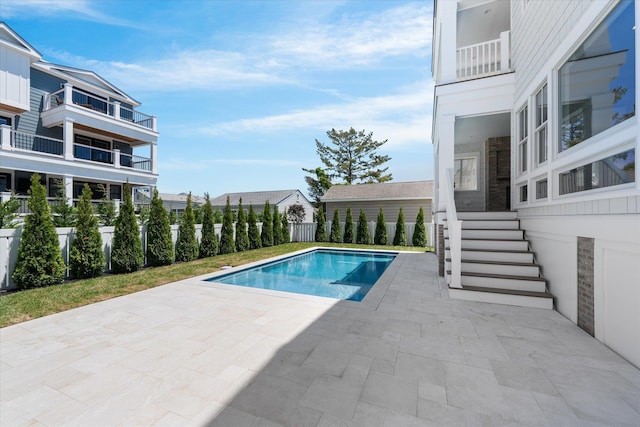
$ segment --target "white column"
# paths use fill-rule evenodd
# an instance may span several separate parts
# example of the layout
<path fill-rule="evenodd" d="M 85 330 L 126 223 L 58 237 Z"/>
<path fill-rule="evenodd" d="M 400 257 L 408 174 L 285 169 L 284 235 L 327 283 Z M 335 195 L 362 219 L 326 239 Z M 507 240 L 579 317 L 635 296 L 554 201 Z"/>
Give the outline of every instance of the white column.
<path fill-rule="evenodd" d="M 67 104 L 73 104 L 72 93 L 73 85 L 69 83 L 65 83 L 64 85 L 63 83 L 64 91 L 64 103 Z"/>
<path fill-rule="evenodd" d="M 151 163 L 152 167 L 151 168 L 151 172 L 154 174 L 158 174 L 157 161 L 157 142 L 155 142 L 151 144 Z"/>
<path fill-rule="evenodd" d="M 5 150 L 11 150 L 11 127 L 7 125 L 0 125 L 0 149 Z"/>
<path fill-rule="evenodd" d="M 505 72 L 509 71 L 510 67 L 510 31 L 500 32 L 500 71 Z"/>
<path fill-rule="evenodd" d="M 69 118 L 65 118 L 63 124 L 63 132 L 64 148 L 63 152 L 65 160 L 74 160 L 73 144 L 74 146 L 74 120 Z"/>
<path fill-rule="evenodd" d="M 113 154 L 114 158 L 113 159 L 113 163 L 115 168 L 119 169 L 121 165 L 120 160 L 120 156 L 121 150 L 119 149 L 113 149 Z"/>
<path fill-rule="evenodd" d="M 442 211 L 446 210 L 446 206 L 445 202 L 447 198 L 445 194 L 447 183 L 447 178 L 446 174 L 447 168 L 453 168 L 455 155 L 455 115 L 449 114 L 441 117 L 439 121 L 438 144 L 439 150 L 437 159 L 438 167 L 437 166 L 438 173 L 437 177 L 438 181 L 438 202 L 437 210 Z"/>
<path fill-rule="evenodd" d="M 113 117 L 118 120 L 122 119 L 121 118 L 120 111 L 121 104 L 119 101 L 115 101 L 113 102 L 114 108 L 114 115 Z"/>
<path fill-rule="evenodd" d="M 64 188 L 65 196 L 69 205 L 73 205 L 73 176 L 69 175 L 64 175 L 63 178 L 63 184 Z"/>
<path fill-rule="evenodd" d="M 443 1 L 438 3 L 440 19 L 440 56 L 441 80 L 438 84 L 453 82 L 457 80 L 457 57 L 456 53 L 457 45 L 457 1 Z"/>
<path fill-rule="evenodd" d="M 155 132 L 157 132 L 157 118 L 154 116 L 152 116 L 152 130 Z"/>

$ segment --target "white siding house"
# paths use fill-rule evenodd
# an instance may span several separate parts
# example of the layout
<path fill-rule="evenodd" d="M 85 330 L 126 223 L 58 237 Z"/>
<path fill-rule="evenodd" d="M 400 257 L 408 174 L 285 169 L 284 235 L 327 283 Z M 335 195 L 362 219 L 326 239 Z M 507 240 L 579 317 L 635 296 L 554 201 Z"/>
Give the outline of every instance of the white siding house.
<path fill-rule="evenodd" d="M 433 133 L 436 170 L 436 219 L 441 231 L 438 252 L 451 297 L 553 308 L 636 365 L 640 367 L 640 185 L 636 170 L 636 157 L 640 149 L 638 106 L 638 23 L 640 1 L 632 0 L 478 1 L 474 0 L 436 1 L 434 15 L 433 76 L 435 81 Z M 500 253 L 491 266 L 481 264 L 492 253 Z M 495 231 L 500 228 L 514 229 L 511 234 Z"/>
<path fill-rule="evenodd" d="M 53 64 L 43 60 L 41 54 L 4 23 L 0 21 L 0 192 L 12 192 L 26 196 L 31 175 L 39 172 L 50 198 L 56 196 L 61 185 L 68 199 L 78 198 L 85 183 L 89 184 L 96 200 L 105 194 L 113 199 L 122 199 L 123 185 L 128 181 L 133 187 L 157 185 L 157 144 L 158 136 L 156 118 L 137 111 L 140 103 L 92 71 Z"/>
<path fill-rule="evenodd" d="M 248 210 L 250 203 L 256 212 L 262 212 L 265 202 L 269 201 L 271 208 L 277 206 L 280 214 L 287 211 L 289 207 L 296 204 L 304 206 L 305 212 L 305 217 L 304 222 L 313 222 L 314 207 L 303 194 L 298 190 L 293 189 L 289 190 L 279 190 L 250 192 L 228 193 L 223 194 L 211 200 L 212 207 L 222 210 L 226 207 L 227 196 L 229 198 L 231 210 L 235 212 L 238 207 L 240 199 L 242 199 L 242 204 L 244 209 Z"/>

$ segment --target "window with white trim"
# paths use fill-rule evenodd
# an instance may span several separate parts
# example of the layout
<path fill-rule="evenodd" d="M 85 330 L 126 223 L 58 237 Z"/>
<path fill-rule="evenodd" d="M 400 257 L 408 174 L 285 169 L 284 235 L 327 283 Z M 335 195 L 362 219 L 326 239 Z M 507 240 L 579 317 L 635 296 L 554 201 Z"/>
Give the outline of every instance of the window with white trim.
<path fill-rule="evenodd" d="M 518 114 L 518 169 L 521 174 L 527 171 L 528 157 L 527 155 L 528 151 L 528 108 L 526 105 Z"/>
<path fill-rule="evenodd" d="M 467 157 L 463 158 L 457 158 L 454 162 L 454 185 L 456 191 L 470 191 L 477 190 L 477 157 Z"/>
<path fill-rule="evenodd" d="M 547 83 L 535 94 L 535 146 L 536 164 L 539 165 L 543 163 L 547 160 L 547 155 L 548 151 L 547 147 L 548 141 L 547 134 L 548 136 L 547 125 L 548 116 L 547 101 Z"/>

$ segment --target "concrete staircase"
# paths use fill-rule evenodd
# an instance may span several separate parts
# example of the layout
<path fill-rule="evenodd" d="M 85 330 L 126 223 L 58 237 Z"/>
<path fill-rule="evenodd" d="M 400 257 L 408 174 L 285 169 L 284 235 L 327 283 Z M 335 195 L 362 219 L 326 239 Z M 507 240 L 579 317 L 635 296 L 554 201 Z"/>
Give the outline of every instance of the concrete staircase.
<path fill-rule="evenodd" d="M 458 212 L 458 219 L 462 221 L 461 262 L 461 288 L 449 287 L 450 298 L 549 309 L 553 309 L 553 297 L 546 291 L 546 283 L 537 264 L 516 218 L 516 212 Z M 451 265 L 448 230 L 445 223 L 444 235 L 445 241 L 445 275 L 449 284 Z"/>

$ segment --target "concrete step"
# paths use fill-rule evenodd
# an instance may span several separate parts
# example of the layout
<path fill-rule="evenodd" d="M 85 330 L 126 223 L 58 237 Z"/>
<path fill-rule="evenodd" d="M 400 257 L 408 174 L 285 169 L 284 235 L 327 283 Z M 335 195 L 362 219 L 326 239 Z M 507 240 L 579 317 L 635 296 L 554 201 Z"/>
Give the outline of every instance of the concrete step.
<path fill-rule="evenodd" d="M 522 230 L 496 229 L 470 229 L 463 227 L 462 232 L 462 238 L 483 239 L 500 239 L 515 240 L 524 239 L 524 233 Z"/>
<path fill-rule="evenodd" d="M 490 220 L 463 220 L 462 227 L 464 229 L 468 228 L 471 229 L 515 229 L 515 230 L 519 229 L 519 220 Z"/>
<path fill-rule="evenodd" d="M 465 220 L 514 220 L 517 216 L 517 212 L 505 211 L 499 212 L 457 212 L 458 219 Z"/>
<path fill-rule="evenodd" d="M 537 292 L 546 292 L 546 282 L 543 278 L 531 276 L 527 277 L 496 274 L 490 274 L 467 272 L 461 273 L 461 284 L 464 286 L 472 286 L 490 288 L 501 290 L 511 290 Z"/>
<path fill-rule="evenodd" d="M 540 277 L 540 269 L 538 265 L 531 263 L 508 262 L 498 261 L 486 261 L 470 260 L 463 258 L 462 260 L 461 271 L 464 273 L 472 273 L 493 274 L 523 277 Z M 446 259 L 446 263 L 450 263 L 450 259 Z"/>
<path fill-rule="evenodd" d="M 463 238 L 461 241 L 461 245 L 462 249 L 478 249 L 489 250 L 512 251 L 528 251 L 528 242 L 525 240 L 493 239 L 475 239 Z M 448 247 L 448 239 L 445 239 L 445 247 Z"/>
<path fill-rule="evenodd" d="M 466 260 L 506 262 L 527 263 L 533 263 L 534 259 L 534 253 L 527 251 L 509 251 L 493 250 L 471 249 L 463 249 L 461 255 L 462 259 Z M 446 248 L 445 254 L 445 258 L 449 258 L 451 257 L 449 248 Z"/>
<path fill-rule="evenodd" d="M 553 309 L 553 298 L 550 293 L 544 292 L 508 291 L 502 290 L 498 291 L 492 288 L 488 288 L 469 286 L 464 286 L 461 288 L 455 288 L 449 287 L 449 295 L 451 298 L 470 301 L 475 301 L 526 307 L 546 309 Z"/>

